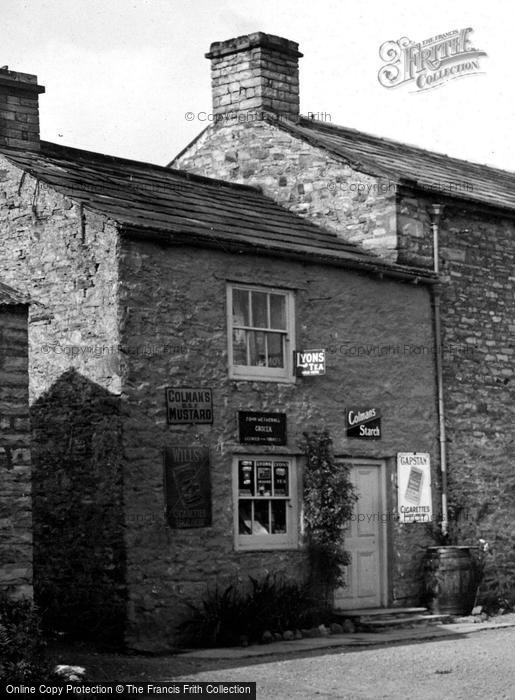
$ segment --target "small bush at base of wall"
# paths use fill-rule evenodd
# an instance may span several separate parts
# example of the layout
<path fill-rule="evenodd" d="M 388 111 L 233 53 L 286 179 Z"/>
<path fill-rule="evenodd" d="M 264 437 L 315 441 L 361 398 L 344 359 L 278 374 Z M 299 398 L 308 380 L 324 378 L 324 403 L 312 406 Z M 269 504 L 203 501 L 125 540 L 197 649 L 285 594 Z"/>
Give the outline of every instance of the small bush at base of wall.
<path fill-rule="evenodd" d="M 11 600 L 4 593 L 0 593 L 0 686 L 6 684 L 29 683 L 57 683 L 62 682 L 62 677 L 55 673 L 51 664 L 45 657 L 46 644 L 41 631 L 39 615 L 29 599 Z"/>
<path fill-rule="evenodd" d="M 246 591 L 235 585 L 231 585 L 222 590 L 217 588 L 208 592 L 202 604 L 198 606 L 191 605 L 192 615 L 179 628 L 184 644 L 194 646 L 227 646 L 240 643 L 261 641 L 265 632 L 277 633 L 318 624 L 328 617 L 329 612 L 313 599 L 307 585 L 283 579 L 275 575 L 269 574 L 260 580 L 250 577 L 251 589 Z"/>

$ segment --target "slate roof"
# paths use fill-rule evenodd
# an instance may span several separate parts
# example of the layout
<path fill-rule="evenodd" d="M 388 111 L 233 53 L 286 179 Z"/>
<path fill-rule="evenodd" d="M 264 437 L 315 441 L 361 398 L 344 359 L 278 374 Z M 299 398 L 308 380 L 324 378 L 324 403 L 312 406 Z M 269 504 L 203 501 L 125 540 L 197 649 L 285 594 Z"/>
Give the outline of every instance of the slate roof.
<path fill-rule="evenodd" d="M 8 286 L 1 282 L 0 283 L 0 306 L 14 306 L 25 305 L 29 303 L 29 297 Z"/>
<path fill-rule="evenodd" d="M 511 210 L 515 209 L 515 173 L 425 150 L 418 147 L 371 135 L 352 129 L 301 117 L 298 123 L 271 118 L 271 122 L 299 137 L 342 158 L 359 171 L 388 178 L 395 182 L 430 192 Z"/>
<path fill-rule="evenodd" d="M 254 188 L 190 174 L 183 171 L 66 147 L 43 141 L 39 152 L 2 149 L 3 154 L 13 163 L 65 195 L 112 218 L 124 229 L 145 237 L 145 233 L 159 232 L 163 240 L 202 245 L 221 245 L 225 249 L 296 257 L 361 269 L 378 271 L 390 276 L 434 280 L 436 275 L 405 266 L 389 264 L 280 206 Z"/>

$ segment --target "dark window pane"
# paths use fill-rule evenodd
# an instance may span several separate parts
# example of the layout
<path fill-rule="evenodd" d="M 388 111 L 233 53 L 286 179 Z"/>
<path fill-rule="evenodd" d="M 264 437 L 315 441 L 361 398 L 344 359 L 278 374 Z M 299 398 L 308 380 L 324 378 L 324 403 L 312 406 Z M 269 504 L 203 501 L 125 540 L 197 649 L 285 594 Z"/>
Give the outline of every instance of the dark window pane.
<path fill-rule="evenodd" d="M 256 461 L 257 490 L 257 494 L 261 496 L 272 496 L 272 461 Z"/>
<path fill-rule="evenodd" d="M 247 331 L 241 330 L 233 330 L 233 365 L 247 365 Z"/>
<path fill-rule="evenodd" d="M 268 308 L 267 310 L 268 303 L 267 299 L 268 295 L 267 293 L 259 292 L 252 292 L 252 326 L 259 328 L 266 328 L 269 326 L 268 321 Z"/>
<path fill-rule="evenodd" d="M 288 475 L 289 466 L 288 462 L 274 462 L 274 496 L 288 496 L 289 490 L 289 473 Z"/>
<path fill-rule="evenodd" d="M 271 367 L 280 368 L 285 366 L 284 360 L 283 343 L 284 334 L 276 333 L 267 333 L 268 347 L 268 366 Z"/>
<path fill-rule="evenodd" d="M 250 460 L 240 460 L 238 463 L 238 486 L 240 495 L 250 496 L 254 495 L 254 462 Z"/>
<path fill-rule="evenodd" d="M 276 329 L 286 330 L 286 299 L 284 295 L 271 294 L 269 295 L 270 301 L 270 314 L 271 318 L 270 327 Z"/>
<path fill-rule="evenodd" d="M 249 535 L 252 534 L 252 502 L 249 500 L 241 500 L 239 503 L 239 534 Z"/>
<path fill-rule="evenodd" d="M 269 513 L 269 507 L 270 501 L 266 500 L 264 501 L 254 501 L 254 518 L 252 526 L 252 535 L 263 535 L 270 534 Z"/>
<path fill-rule="evenodd" d="M 266 366 L 266 356 L 265 333 L 257 331 L 248 331 L 249 337 L 250 365 L 253 366 Z"/>
<path fill-rule="evenodd" d="M 246 326 L 250 325 L 249 320 L 249 291 L 235 288 L 233 290 L 233 308 L 232 312 L 233 316 L 233 324 L 237 326 Z"/>
<path fill-rule="evenodd" d="M 286 501 L 271 501 L 272 511 L 272 534 L 279 534 L 286 533 Z"/>

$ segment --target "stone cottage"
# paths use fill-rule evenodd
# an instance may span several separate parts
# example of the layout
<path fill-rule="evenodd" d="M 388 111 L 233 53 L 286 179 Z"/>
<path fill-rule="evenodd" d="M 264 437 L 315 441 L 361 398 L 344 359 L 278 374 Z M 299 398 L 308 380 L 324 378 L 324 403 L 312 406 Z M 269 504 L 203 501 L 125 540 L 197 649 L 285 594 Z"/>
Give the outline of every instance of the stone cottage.
<path fill-rule="evenodd" d="M 358 244 L 386 260 L 423 271 L 436 270 L 441 281 L 434 299 L 434 320 L 440 351 L 435 357 L 441 388 L 439 399 L 439 462 L 444 484 L 442 516 L 450 531 L 457 531 L 460 543 L 475 544 L 480 537 L 489 541 L 491 552 L 486 586 L 494 597 L 515 599 L 515 478 L 512 465 L 515 440 L 515 385 L 514 380 L 515 322 L 515 174 L 450 157 L 322 121 L 299 115 L 299 59 L 302 55 L 295 42 L 260 32 L 212 44 L 207 57 L 211 63 L 213 104 L 210 125 L 172 161 L 171 166 L 225 180 L 253 185 L 278 203 L 311 222 L 335 232 L 341 240 Z"/>
<path fill-rule="evenodd" d="M 434 471 L 425 473 L 433 488 L 427 508 L 438 509 L 438 432 L 432 301 L 437 276 L 433 270 L 378 257 L 337 235 L 331 226 L 298 215 L 252 186 L 220 181 L 174 169 L 64 147 L 38 139 L 37 96 L 42 91 L 35 77 L 4 71 L 0 77 L 0 267 L 5 281 L 30 294 L 35 306 L 30 316 L 30 397 L 32 418 L 35 597 L 53 627 L 89 636 L 126 641 L 131 647 L 150 650 L 172 647 L 188 601 L 200 601 L 208 587 L 275 571 L 299 579 L 307 573 L 302 534 L 302 432 L 323 426 L 330 430 L 337 456 L 350 465 L 366 521 L 355 519 L 348 543 L 353 557 L 346 588 L 335 596 L 338 607 L 366 607 L 413 604 L 419 601 L 419 545 L 431 543 L 423 522 L 400 523 L 395 517 L 397 454 L 425 454 Z M 363 216 L 372 228 L 374 208 L 363 202 Z M 392 202 L 384 202 L 383 217 L 393 217 Z M 325 154 L 315 168 L 333 167 Z"/>
<path fill-rule="evenodd" d="M 30 433 L 28 387 L 28 300 L 26 295 L 20 293 L 0 282 L 0 523 L 0 591 L 7 593 L 10 597 L 32 597 L 32 543 Z"/>

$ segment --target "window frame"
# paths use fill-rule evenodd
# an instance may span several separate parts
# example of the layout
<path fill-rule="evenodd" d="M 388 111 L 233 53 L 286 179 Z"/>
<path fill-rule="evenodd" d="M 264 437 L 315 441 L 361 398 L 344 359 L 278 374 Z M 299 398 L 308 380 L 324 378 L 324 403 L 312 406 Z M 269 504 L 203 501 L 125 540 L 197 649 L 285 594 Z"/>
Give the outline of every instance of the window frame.
<path fill-rule="evenodd" d="M 295 298 L 293 290 L 274 286 L 259 285 L 228 281 L 226 291 L 228 360 L 229 378 L 237 380 L 252 381 L 263 381 L 283 383 L 295 383 L 296 378 L 293 372 L 293 351 L 295 335 Z M 235 365 L 233 354 L 233 316 L 232 312 L 233 302 L 233 289 L 260 292 L 270 294 L 278 294 L 285 297 L 285 312 L 286 324 L 284 348 L 285 368 L 276 368 L 247 365 Z M 259 330 L 265 332 L 279 332 L 274 329 L 264 328 Z"/>
<path fill-rule="evenodd" d="M 299 549 L 300 531 L 299 516 L 301 508 L 300 499 L 298 491 L 298 460 L 292 455 L 261 453 L 243 454 L 234 454 L 232 460 L 233 508 L 233 519 L 234 547 L 236 551 L 285 550 Z M 239 462 L 248 460 L 256 461 L 289 462 L 289 496 L 275 500 L 286 500 L 286 533 L 263 535 L 244 535 L 239 533 L 239 500 L 270 501 L 275 497 L 239 496 Z"/>

